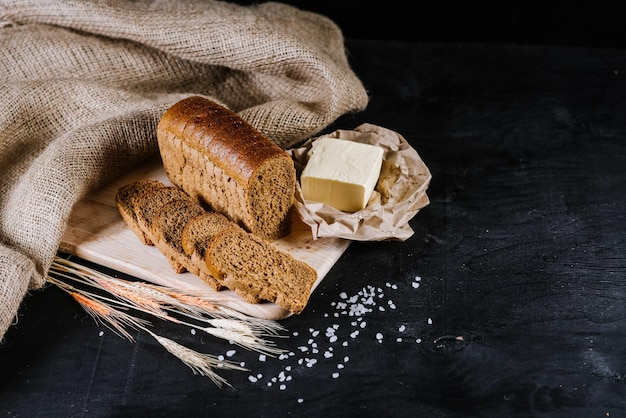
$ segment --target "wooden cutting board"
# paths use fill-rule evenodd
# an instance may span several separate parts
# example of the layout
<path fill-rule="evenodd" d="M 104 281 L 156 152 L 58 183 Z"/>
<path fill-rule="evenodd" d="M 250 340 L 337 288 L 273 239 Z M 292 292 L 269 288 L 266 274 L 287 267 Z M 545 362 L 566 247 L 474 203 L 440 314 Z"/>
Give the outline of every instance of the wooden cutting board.
<path fill-rule="evenodd" d="M 172 185 L 164 171 L 160 158 L 155 159 L 132 171 L 77 203 L 74 207 L 60 247 L 61 251 L 156 284 L 170 286 L 175 288 L 206 291 L 212 299 L 246 314 L 261 318 L 276 320 L 290 316 L 289 312 L 273 303 L 252 304 L 244 301 L 230 290 L 216 292 L 197 277 L 189 273 L 178 274 L 173 271 L 165 258 L 155 247 L 143 245 L 122 219 L 115 204 L 115 194 L 121 186 L 143 178 L 158 180 L 168 185 Z M 313 239 L 309 227 L 302 223 L 295 214 L 290 235 L 272 243 L 278 248 L 307 263 L 317 271 L 318 277 L 313 289 L 317 286 L 350 244 L 349 240 L 337 238 L 323 238 Z"/>

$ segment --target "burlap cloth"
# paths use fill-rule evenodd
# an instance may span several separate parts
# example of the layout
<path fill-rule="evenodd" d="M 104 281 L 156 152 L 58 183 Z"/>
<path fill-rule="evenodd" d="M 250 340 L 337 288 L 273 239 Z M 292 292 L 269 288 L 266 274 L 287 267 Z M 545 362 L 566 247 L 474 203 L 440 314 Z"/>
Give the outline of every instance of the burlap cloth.
<path fill-rule="evenodd" d="M 0 0 L 0 337 L 4 337 L 28 291 L 42 288 L 48 270 L 55 256 L 74 202 L 158 151 L 154 130 L 163 111 L 175 102 L 193 93 L 214 98 L 237 112 L 285 149 L 315 134 L 343 114 L 365 109 L 368 98 L 364 87 L 348 65 L 341 29 L 325 17 L 275 2 L 244 7 L 219 1 L 28 0 Z"/>

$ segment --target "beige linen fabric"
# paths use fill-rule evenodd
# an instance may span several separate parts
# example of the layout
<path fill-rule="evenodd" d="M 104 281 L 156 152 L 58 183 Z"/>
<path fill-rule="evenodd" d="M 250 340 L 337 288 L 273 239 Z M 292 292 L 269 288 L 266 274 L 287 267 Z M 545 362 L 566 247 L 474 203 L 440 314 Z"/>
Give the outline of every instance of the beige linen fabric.
<path fill-rule="evenodd" d="M 288 148 L 314 135 L 343 114 L 365 109 L 368 98 L 363 85 L 348 64 L 341 30 L 328 18 L 276 2 L 247 6 L 207 0 L 130 0 L 0 0 L 0 338 L 14 320 L 26 292 L 43 287 L 49 266 L 54 259 L 73 204 L 90 191 L 102 185 L 158 151 L 154 130 L 164 109 L 188 95 L 197 94 L 214 98 L 237 112 L 282 147 Z"/>

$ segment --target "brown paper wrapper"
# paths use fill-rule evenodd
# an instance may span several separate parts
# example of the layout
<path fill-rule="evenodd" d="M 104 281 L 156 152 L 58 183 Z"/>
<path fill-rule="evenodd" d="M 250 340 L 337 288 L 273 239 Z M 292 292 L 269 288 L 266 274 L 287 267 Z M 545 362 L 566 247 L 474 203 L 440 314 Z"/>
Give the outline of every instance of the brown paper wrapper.
<path fill-rule="evenodd" d="M 297 183 L 295 208 L 302 221 L 311 228 L 313 238 L 335 237 L 358 241 L 407 240 L 414 232 L 408 223 L 421 209 L 430 203 L 426 191 L 432 178 L 431 173 L 418 154 L 400 134 L 382 127 L 365 123 L 352 130 L 338 130 L 322 136 L 343 139 L 380 146 L 385 150 L 380 178 L 365 209 L 352 213 L 344 212 L 322 203 L 304 200 L 299 182 Z M 302 171 L 308 160 L 310 153 L 315 147 L 316 137 L 305 142 L 301 147 L 288 150 L 294 161 L 299 179 Z"/>

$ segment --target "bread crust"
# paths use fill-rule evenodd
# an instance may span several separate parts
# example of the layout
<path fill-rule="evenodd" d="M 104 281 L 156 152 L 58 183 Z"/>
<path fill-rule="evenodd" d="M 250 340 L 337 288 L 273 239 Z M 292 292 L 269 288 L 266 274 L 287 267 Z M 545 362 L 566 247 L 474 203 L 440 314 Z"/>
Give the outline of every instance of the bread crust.
<path fill-rule="evenodd" d="M 192 96 L 176 103 L 164 113 L 157 127 L 157 135 L 164 135 L 169 132 L 186 141 L 191 146 L 202 153 L 229 176 L 239 182 L 246 184 L 258 168 L 269 159 L 289 157 L 285 154 L 284 150 L 269 140 L 262 134 L 233 111 L 201 96 Z"/>

